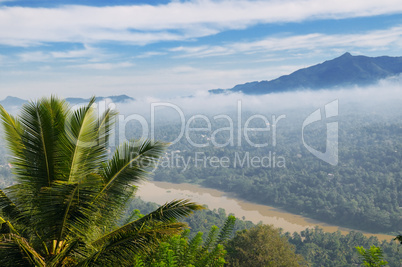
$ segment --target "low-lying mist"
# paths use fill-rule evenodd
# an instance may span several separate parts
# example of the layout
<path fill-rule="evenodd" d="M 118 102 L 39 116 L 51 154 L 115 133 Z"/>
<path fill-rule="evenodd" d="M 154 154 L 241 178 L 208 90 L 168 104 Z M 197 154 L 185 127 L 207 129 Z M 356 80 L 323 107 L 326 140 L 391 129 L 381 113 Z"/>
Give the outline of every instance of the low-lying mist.
<path fill-rule="evenodd" d="M 402 111 L 400 105 L 402 98 L 402 77 L 392 79 L 382 80 L 378 84 L 366 87 L 349 87 L 333 89 L 325 89 L 317 91 L 305 90 L 293 92 L 280 93 L 261 95 L 245 95 L 240 93 L 226 94 L 210 94 L 206 92 L 201 92 L 189 97 L 155 98 L 151 97 L 141 98 L 131 102 L 117 105 L 117 110 L 122 114 L 126 116 L 133 114 L 137 114 L 149 118 L 152 112 L 156 120 L 167 121 L 178 119 L 180 111 L 187 117 L 196 114 L 200 114 L 208 116 L 212 116 L 220 114 L 225 114 L 229 115 L 238 113 L 240 108 L 241 112 L 271 114 L 275 114 L 294 111 L 299 112 L 311 112 L 335 100 L 339 101 L 339 115 L 346 113 L 365 113 L 369 112 L 394 117 L 398 111 Z"/>

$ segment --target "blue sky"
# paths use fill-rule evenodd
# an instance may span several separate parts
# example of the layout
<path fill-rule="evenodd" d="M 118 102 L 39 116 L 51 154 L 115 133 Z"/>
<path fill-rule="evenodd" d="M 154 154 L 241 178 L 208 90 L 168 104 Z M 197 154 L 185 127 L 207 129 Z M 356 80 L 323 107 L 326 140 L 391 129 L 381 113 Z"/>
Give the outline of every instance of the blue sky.
<path fill-rule="evenodd" d="M 110 95 L 125 94 L 135 97 L 171 97 L 191 95 L 217 88 L 230 88 L 239 83 L 272 79 L 291 72 L 341 55 L 346 52 L 371 56 L 401 56 L 402 46 L 402 6 L 399 0 L 284 0 L 266 1 L 250 0 L 146 1 L 117 0 L 113 1 L 75 0 L 45 1 L 41 0 L 19 1 L 0 1 L 0 100 L 9 95 L 30 99 L 52 94 L 64 97 L 88 97 L 92 95 Z"/>

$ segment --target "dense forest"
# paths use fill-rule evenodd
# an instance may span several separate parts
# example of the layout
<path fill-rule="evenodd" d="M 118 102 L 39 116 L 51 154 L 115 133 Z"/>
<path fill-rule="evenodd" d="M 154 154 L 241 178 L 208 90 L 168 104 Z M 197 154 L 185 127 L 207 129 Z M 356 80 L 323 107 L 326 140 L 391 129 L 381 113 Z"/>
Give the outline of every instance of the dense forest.
<path fill-rule="evenodd" d="M 246 199 L 260 203 L 278 206 L 287 210 L 341 225 L 377 232 L 384 232 L 396 235 L 400 233 L 402 222 L 402 179 L 400 170 L 402 155 L 402 121 L 397 113 L 387 116 L 371 112 L 365 113 L 348 112 L 339 117 L 339 165 L 332 166 L 316 158 L 307 151 L 301 142 L 301 123 L 307 112 L 287 112 L 286 120 L 281 121 L 276 130 L 275 141 L 271 132 L 250 131 L 247 142 L 242 140 L 242 145 L 230 144 L 230 131 L 220 131 L 216 134 L 193 132 L 170 147 L 169 151 L 162 157 L 153 179 L 178 183 L 185 182 L 195 183 L 229 192 L 233 192 Z M 361 263 L 356 251 L 355 246 L 369 247 L 373 245 L 381 247 L 390 266 L 400 266 L 402 259 L 400 246 L 395 242 L 380 241 L 373 237 L 368 238 L 357 232 L 352 232 L 345 236 L 338 233 L 326 233 L 319 229 L 307 229 L 299 233 L 286 233 L 268 228 L 260 231 L 270 231 L 279 235 L 278 243 L 287 247 L 290 242 L 289 253 L 296 253 L 303 256 L 306 261 L 314 266 L 349 266 Z M 197 232 L 218 234 L 218 228 L 223 229 L 228 220 L 225 211 L 221 209 L 217 211 L 199 211 L 185 219 L 191 230 L 173 238 L 160 248 L 162 266 L 165 260 L 179 259 L 172 254 L 174 244 L 180 244 L 187 249 L 192 242 L 207 242 L 199 238 Z M 307 127 L 304 136 L 306 143 L 319 150 L 325 151 L 325 123 Z M 9 165 L 3 138 L 0 138 L 0 189 L 13 184 L 11 172 L 13 166 Z M 155 138 L 169 141 L 174 140 L 180 130 L 180 125 L 171 122 L 158 124 Z M 140 209 L 133 215 L 138 216 L 150 209 L 155 209 L 155 205 L 137 200 L 129 205 L 126 214 L 132 214 L 134 209 Z M 227 238 L 234 238 L 245 229 L 258 229 L 253 223 L 237 219 L 233 227 L 234 231 Z M 217 242 L 199 261 L 203 262 L 215 252 L 222 265 L 226 250 Z M 134 123 L 126 125 L 127 138 L 141 136 L 141 129 Z M 267 126 L 266 121 L 257 119 L 250 122 L 249 127 L 262 128 Z M 217 121 L 211 118 L 213 130 L 229 126 L 223 121 Z M 211 161 L 212 157 L 229 159 L 224 166 L 217 167 L 216 162 Z M 205 128 L 205 120 L 193 120 L 192 128 Z M 268 147 L 257 148 L 249 143 L 264 143 L 268 140 Z M 148 258 L 138 258 L 139 264 L 147 264 Z M 194 147 L 194 143 L 210 144 L 203 147 Z M 212 140 L 217 144 L 226 144 L 221 146 L 211 145 Z M 246 113 L 245 117 L 250 117 L 254 113 Z M 235 132 L 233 139 L 238 140 Z M 203 245 L 197 248 L 203 251 Z"/>
<path fill-rule="evenodd" d="M 317 227 L 313 229 L 306 229 L 300 233 L 280 232 L 283 237 L 286 237 L 289 243 L 293 245 L 296 253 L 302 255 L 307 262 L 314 266 L 344 266 L 359 265 L 361 262 L 356 251 L 355 246 L 362 246 L 367 248 L 373 245 L 381 247 L 384 252 L 384 256 L 390 266 L 400 266 L 402 263 L 402 247 L 397 242 L 391 241 L 380 241 L 375 237 L 368 238 L 359 232 L 351 232 L 344 236 L 340 232 L 328 233 Z M 204 210 L 198 211 L 191 216 L 184 219 L 191 229 L 190 236 L 193 237 L 199 232 L 208 233 L 209 229 L 215 225 L 222 229 L 228 216 L 224 209 L 214 210 Z M 131 203 L 126 214 L 130 214 L 133 209 L 137 209 L 142 213 L 146 213 L 156 208 L 156 204 L 143 201 L 137 197 Z M 234 232 L 244 229 L 250 229 L 255 226 L 252 222 L 242 220 L 237 218 L 234 229 L 230 237 L 234 238 Z"/>
<path fill-rule="evenodd" d="M 210 131 L 192 131 L 187 138 L 183 137 L 171 146 L 155 173 L 155 180 L 179 183 L 188 182 L 235 193 L 242 198 L 259 203 L 277 206 L 292 212 L 340 225 L 368 231 L 395 234 L 402 229 L 402 172 L 400 168 L 402 156 L 402 119 L 399 109 L 383 110 L 379 113 L 369 108 L 356 112 L 351 105 L 343 107 L 338 119 L 339 129 L 339 162 L 337 166 L 333 166 L 316 158 L 302 144 L 301 131 L 303 119 L 308 115 L 308 111 L 282 111 L 287 117 L 278 122 L 276 129 L 276 146 L 272 142 L 272 130 L 267 132 L 248 132 L 249 141 L 259 144 L 268 143 L 267 147 L 257 148 L 242 139 L 242 146 L 237 145 L 237 129 L 234 133 L 234 145 L 228 144 L 231 132 L 223 131 L 213 135 L 213 131 L 229 126 L 228 121 L 210 119 L 212 126 Z M 318 150 L 325 151 L 326 128 L 324 123 L 317 123 L 307 126 L 304 133 L 306 143 Z M 160 123 L 156 129 L 156 138 L 172 142 L 179 135 L 181 123 Z M 133 123 L 126 125 L 126 133 L 134 137 L 141 136 L 141 128 Z M 196 128 L 208 128 L 205 119 L 195 119 L 190 126 Z M 248 126 L 264 128 L 266 123 L 262 120 L 254 119 Z M 191 142 L 206 145 L 205 147 L 195 147 L 188 141 L 189 137 Z M 243 117 L 243 125 L 245 119 L 255 113 L 246 113 Z M 219 144 L 226 144 L 220 147 L 212 144 L 212 139 Z M 226 159 L 223 165 L 218 159 Z M 235 114 L 231 117 L 236 121 Z"/>
<path fill-rule="evenodd" d="M 398 108 L 380 109 L 381 112 L 369 108 L 356 111 L 352 105 L 346 105 L 339 117 L 339 165 L 333 166 L 320 160 L 308 152 L 301 142 L 301 125 L 309 110 L 281 111 L 276 114 L 286 114 L 286 118 L 278 122 L 274 147 L 272 132 L 248 132 L 250 142 L 259 143 L 268 143 L 268 147 L 256 148 L 243 140 L 239 147 L 235 130 L 234 134 L 234 145 L 214 146 L 211 141 L 212 136 L 218 144 L 226 144 L 230 137 L 228 131 L 220 131 L 213 137 L 211 132 L 228 126 L 227 120 L 215 120 L 210 115 L 211 131 L 190 132 L 189 137 L 193 143 L 209 145 L 205 147 L 195 147 L 184 137 L 172 145 L 164 158 L 160 162 L 154 176 L 155 180 L 179 183 L 188 182 L 235 193 L 242 198 L 259 203 L 277 206 L 292 212 L 340 225 L 368 231 L 398 234 L 401 229 L 402 221 L 402 172 L 400 168 L 402 156 L 402 118 Z M 319 150 L 324 151 L 326 134 L 325 124 L 316 123 L 306 128 L 304 134 L 305 142 Z M 156 124 L 155 139 L 171 141 L 178 137 L 181 124 L 162 120 Z M 0 138 L 0 187 L 4 187 L 12 182 L 10 167 L 7 163 L 4 141 Z M 140 137 L 143 130 L 135 121 L 125 124 L 126 138 Z M 265 127 L 264 121 L 254 118 L 249 127 Z M 227 158 L 227 162 L 217 167 L 210 159 L 214 157 L 218 159 Z M 206 127 L 205 120 L 194 120 L 190 126 L 195 127 Z M 245 120 L 255 114 L 246 112 L 243 116 L 243 128 Z M 263 160 L 252 166 L 251 161 L 254 157 Z M 236 129 L 236 114 L 232 114 L 233 121 Z M 264 114 L 268 118 L 272 117 L 268 114 Z"/>

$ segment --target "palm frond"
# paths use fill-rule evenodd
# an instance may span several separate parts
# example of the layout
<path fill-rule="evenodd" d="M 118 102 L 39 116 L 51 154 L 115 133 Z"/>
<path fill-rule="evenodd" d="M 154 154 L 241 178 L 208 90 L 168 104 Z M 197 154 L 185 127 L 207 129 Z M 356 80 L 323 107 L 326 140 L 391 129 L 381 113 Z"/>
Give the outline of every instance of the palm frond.
<path fill-rule="evenodd" d="M 34 214 L 31 219 L 39 233 L 46 236 L 52 240 L 56 240 L 58 243 L 68 237 L 73 238 L 79 238 L 82 240 L 90 239 L 89 235 L 93 234 L 94 229 L 91 228 L 94 223 L 95 217 L 98 211 L 95 206 L 90 204 L 94 196 L 101 188 L 102 182 L 97 176 L 89 176 L 80 183 L 70 183 L 66 181 L 57 181 L 53 183 L 51 187 L 43 188 L 40 195 L 37 213 Z"/>
<path fill-rule="evenodd" d="M 93 97 L 88 105 L 80 108 L 72 112 L 67 118 L 65 130 L 65 138 L 60 139 L 64 160 L 64 173 L 67 173 L 66 181 L 75 182 L 97 170 L 105 158 L 106 153 L 104 148 L 98 150 L 94 150 L 97 145 L 97 130 L 96 132 L 97 120 L 93 108 L 91 107 L 95 100 Z"/>
<path fill-rule="evenodd" d="M 59 135 L 64 132 L 65 102 L 54 98 L 48 99 L 43 99 L 36 103 L 30 102 L 22 107 L 20 118 L 21 132 L 21 140 L 23 144 L 22 154 L 24 155 L 14 159 L 15 170 L 18 180 L 31 184 L 32 187 L 37 190 L 44 186 L 49 186 L 52 181 L 55 180 L 55 166 L 57 166 L 57 142 Z"/>
<path fill-rule="evenodd" d="M 4 128 L 5 138 L 7 142 L 7 146 L 8 148 L 16 157 L 21 156 L 21 150 L 23 147 L 21 136 L 22 132 L 22 130 L 20 122 L 15 117 L 11 115 L 0 105 L 0 114 L 3 127 Z"/>
<path fill-rule="evenodd" d="M 15 261 L 15 256 L 16 255 L 20 254 L 20 257 L 28 263 L 33 266 L 47 266 L 42 256 L 31 247 L 26 239 L 16 234 L 11 233 L 9 234 L 4 234 L 0 240 L 0 253 L 3 257 L 2 261 L 6 262 Z"/>
<path fill-rule="evenodd" d="M 94 204 L 101 208 L 105 219 L 110 220 L 116 215 L 116 212 L 120 211 L 124 208 L 128 198 L 126 198 L 132 194 L 133 185 L 147 178 L 151 171 L 155 169 L 159 158 L 166 149 L 167 144 L 160 142 L 153 143 L 149 140 L 141 140 L 137 141 L 133 141 L 123 144 L 115 151 L 114 155 L 107 163 L 103 165 L 103 170 L 101 171 L 104 181 L 104 185 L 102 189 L 94 199 Z"/>
<path fill-rule="evenodd" d="M 7 234 L 11 233 L 19 235 L 18 231 L 15 228 L 10 221 L 6 221 L 4 218 L 0 217 L 0 234 Z"/>
<path fill-rule="evenodd" d="M 82 160 L 84 162 L 92 162 L 96 164 L 93 168 L 99 168 L 101 165 L 101 163 L 107 160 L 107 153 L 108 143 L 110 138 L 111 132 L 111 128 L 115 122 L 115 118 L 117 114 L 114 110 L 107 109 L 100 118 L 95 120 L 95 124 L 92 130 L 92 141 L 89 145 L 88 149 L 86 151 L 86 155 L 83 155 Z"/>
<path fill-rule="evenodd" d="M 156 210 L 136 220 L 121 227 L 110 233 L 109 233 L 95 241 L 93 243 L 94 246 L 101 244 L 119 234 L 128 232 L 132 230 L 136 230 L 140 229 L 145 226 L 150 222 L 175 223 L 179 219 L 187 216 L 191 214 L 197 210 L 206 209 L 202 206 L 194 203 L 187 200 L 175 200 L 170 202 L 163 205 Z"/>
<path fill-rule="evenodd" d="M 21 217 L 21 213 L 18 209 L 16 205 L 10 200 L 4 192 L 4 191 L 0 189 L 0 210 L 3 215 L 4 216 L 9 220 L 16 221 Z"/>
<path fill-rule="evenodd" d="M 96 128 L 96 134 L 98 142 L 98 145 L 102 146 L 105 148 L 107 148 L 109 144 L 110 135 L 112 130 L 112 126 L 115 124 L 118 113 L 117 112 L 110 109 L 107 109 L 98 120 L 97 123 L 98 121 Z"/>
<path fill-rule="evenodd" d="M 119 266 L 131 266 L 136 255 L 143 253 L 149 253 L 158 244 L 167 237 L 181 232 L 186 225 L 183 223 L 167 223 L 148 222 L 148 225 L 143 225 L 142 227 L 138 228 L 125 229 L 124 231 L 120 231 L 112 236 L 108 236 L 108 239 L 103 239 L 101 244 L 97 246 L 100 249 L 89 258 L 84 266 L 109 266 L 119 262 Z"/>
<path fill-rule="evenodd" d="M 44 186 L 49 186 L 56 176 L 55 168 L 58 164 L 57 149 L 57 140 L 64 130 L 64 118 L 66 111 L 66 103 L 53 97 L 50 99 L 43 99 L 35 103 L 31 102 L 23 106 L 19 119 L 14 118 L 3 109 L 1 111 L 2 118 L 5 129 L 7 144 L 13 156 L 11 159 L 12 169 L 16 179 L 19 183 L 8 190 L 10 199 L 13 199 L 14 203 L 26 218 L 30 217 L 30 213 L 35 210 L 36 199 L 40 190 Z"/>
<path fill-rule="evenodd" d="M 151 142 L 151 140 L 138 140 L 125 143 L 116 150 L 112 158 L 104 167 L 103 173 L 105 181 L 105 185 L 101 192 L 102 193 L 117 191 L 131 184 L 136 183 L 146 178 L 146 175 L 155 168 L 159 158 L 166 149 L 167 145 L 166 143 L 158 142 Z"/>
<path fill-rule="evenodd" d="M 47 267 L 67 266 L 71 266 L 73 264 L 77 262 L 70 256 L 74 250 L 78 248 L 80 243 L 79 239 L 75 239 L 70 241 L 66 241 L 59 249 L 54 257 L 47 261 Z"/>

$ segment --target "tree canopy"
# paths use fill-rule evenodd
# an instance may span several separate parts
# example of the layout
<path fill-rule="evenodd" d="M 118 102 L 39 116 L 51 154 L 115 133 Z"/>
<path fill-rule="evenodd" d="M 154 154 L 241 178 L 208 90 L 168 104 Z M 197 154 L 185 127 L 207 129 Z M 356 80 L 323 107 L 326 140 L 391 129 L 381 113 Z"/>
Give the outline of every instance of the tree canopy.
<path fill-rule="evenodd" d="M 245 230 L 237 232 L 235 237 L 227 243 L 227 260 L 230 266 L 254 266 L 258 267 L 273 266 L 303 266 L 305 262 L 302 256 L 295 253 L 292 245 L 288 243 L 287 238 L 281 235 L 280 230 L 270 225 L 257 225 L 249 230 Z"/>

